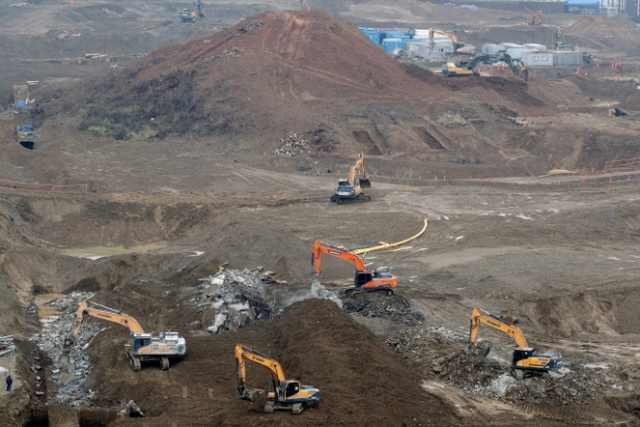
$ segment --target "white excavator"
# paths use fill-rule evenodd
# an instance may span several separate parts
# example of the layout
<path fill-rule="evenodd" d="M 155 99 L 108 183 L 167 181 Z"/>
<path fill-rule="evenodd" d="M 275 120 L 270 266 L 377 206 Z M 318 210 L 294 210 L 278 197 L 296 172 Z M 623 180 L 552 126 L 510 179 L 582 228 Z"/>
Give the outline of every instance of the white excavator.
<path fill-rule="evenodd" d="M 86 317 L 93 317 L 122 325 L 129 329 L 131 337 L 131 349 L 127 353 L 128 361 L 132 370 L 136 372 L 141 370 L 142 362 L 151 361 L 159 361 L 163 370 L 169 369 L 170 365 L 169 358 L 184 356 L 186 352 L 186 341 L 175 332 L 146 333 L 136 319 L 115 309 L 89 301 L 84 301 L 79 305 L 69 337 L 65 341 L 65 346 L 73 345 Z"/>

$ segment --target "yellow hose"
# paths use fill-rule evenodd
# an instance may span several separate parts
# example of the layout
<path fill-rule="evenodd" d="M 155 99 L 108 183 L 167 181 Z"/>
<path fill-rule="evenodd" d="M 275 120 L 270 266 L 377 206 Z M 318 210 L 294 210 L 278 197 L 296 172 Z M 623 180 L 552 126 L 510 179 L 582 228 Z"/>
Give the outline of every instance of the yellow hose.
<path fill-rule="evenodd" d="M 366 248 L 361 248 L 350 251 L 358 255 L 367 253 L 373 251 L 378 250 L 387 249 L 400 246 L 405 244 L 420 237 L 425 231 L 427 229 L 428 221 L 427 219 L 424 219 L 424 225 L 421 231 L 411 237 L 398 242 L 392 243 L 379 242 L 379 245 Z"/>

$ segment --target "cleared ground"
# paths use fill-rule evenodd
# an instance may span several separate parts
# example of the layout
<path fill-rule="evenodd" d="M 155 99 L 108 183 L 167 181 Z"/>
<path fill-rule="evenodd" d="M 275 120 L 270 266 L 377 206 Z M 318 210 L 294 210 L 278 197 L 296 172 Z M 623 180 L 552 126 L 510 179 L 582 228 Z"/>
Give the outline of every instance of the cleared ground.
<path fill-rule="evenodd" d="M 235 44 L 256 55 L 238 58 L 245 65 L 280 59 L 259 56 L 255 41 L 299 48 L 278 75 L 249 67 L 224 70 L 235 85 L 206 87 L 228 90 L 222 112 L 247 127 L 230 136 L 193 132 L 164 138 L 120 141 L 78 128 L 79 118 L 92 116 L 71 101 L 86 98 L 87 92 L 66 93 L 69 113 L 19 115 L 3 111 L 0 200 L 0 335 L 14 334 L 19 347 L 16 356 L 0 358 L 0 366 L 12 369 L 18 387 L 10 394 L 0 392 L 0 424 L 21 426 L 33 423 L 128 426 L 229 425 L 509 425 L 637 425 L 640 396 L 637 389 L 640 327 L 636 282 L 640 268 L 638 190 L 640 179 L 632 170 L 601 174 L 610 159 L 636 157 L 638 98 L 633 65 L 628 70 L 594 69 L 591 74 L 550 81 L 536 76 L 527 84 L 511 76 L 455 81 L 391 64 L 385 72 L 412 86 L 384 92 L 348 69 L 323 69 L 324 51 L 306 51 L 288 31 L 283 37 L 273 23 L 303 23 L 302 28 L 348 29 L 319 15 L 286 13 L 264 23 L 268 39 L 244 37 Z M 214 34 L 256 12 L 305 7 L 303 3 L 206 5 L 207 19 L 191 25 L 177 22 L 178 4 L 110 3 L 104 7 L 76 3 L 1 8 L 12 16 L 0 32 L 12 62 L 0 65 L 4 81 L 42 80 L 50 91 L 57 81 L 94 75 L 127 76 L 112 65 L 124 66 L 133 56 L 194 36 L 185 46 L 207 50 L 199 35 L 218 40 L 228 33 Z M 308 294 L 312 242 L 317 239 L 350 247 L 397 241 L 418 232 L 425 218 L 430 221 L 424 236 L 400 249 L 367 254 L 367 266 L 390 266 L 400 282 L 395 297 L 368 296 L 350 303 L 360 310 L 350 315 L 327 300 L 308 300 L 290 305 L 282 314 L 215 337 L 204 331 L 193 299 L 198 279 L 215 273 L 224 262 L 234 269 L 263 267 L 288 283 L 273 285 L 273 293 L 283 300 Z M 115 327 L 97 336 L 88 352 L 94 367 L 86 381 L 97 397 L 79 412 L 44 403 L 56 393 L 46 357 L 27 340 L 40 326 L 31 304 L 40 295 L 73 291 L 96 292 L 95 300 L 127 312 L 152 329 L 176 329 L 188 339 L 189 355 L 166 372 L 151 367 L 135 374 L 125 366 L 126 330 Z M 240 342 L 278 357 L 289 374 L 321 389 L 324 401 L 297 417 L 288 413 L 264 414 L 260 406 L 238 399 L 232 346 Z M 483 328 L 479 337 L 494 344 L 488 359 L 478 360 L 466 354 L 470 312 L 475 305 L 497 314 L 511 312 L 531 343 L 564 354 L 567 370 L 562 376 L 528 379 L 520 385 L 507 374 L 513 342 L 505 335 Z M 336 5 L 328 2 L 322 6 L 334 15 L 372 22 L 371 11 L 401 26 L 405 15 L 427 25 L 435 19 L 462 22 L 470 12 L 425 4 Z M 365 150 L 372 202 L 338 206 L 328 199 L 360 149 Z M 339 148 L 284 157 L 272 154 L 282 137 L 300 131 L 308 140 L 321 129 L 330 129 Z M 337 293 L 354 277 L 351 265 L 326 258 L 320 280 Z M 152 246 L 152 251 L 91 260 L 65 255 L 75 248 Z M 270 86 L 244 104 L 245 89 L 268 75 L 280 82 L 281 99 L 296 101 L 280 109 L 269 97 Z M 33 118 L 39 134 L 35 151 L 19 146 L 12 131 L 17 123 Z M 517 31 L 500 29 L 525 19 L 527 14 L 482 12 L 503 36 Z M 615 25 L 596 34 L 602 56 L 630 48 L 618 38 L 603 38 L 606 31 L 622 34 Z M 122 60 L 79 64 L 75 59 L 115 46 Z M 43 365 L 48 396 L 35 398 L 30 364 Z M 111 417 L 130 398 L 149 416 L 143 420 Z M 422 86 L 447 100 L 444 105 L 433 100 L 413 116 Z M 591 35 L 568 16 L 548 19 L 587 38 Z M 610 105 L 620 105 L 630 113 L 625 119 L 609 116 Z M 149 61 L 180 58 L 168 49 L 144 59 Z M 553 168 L 580 169 L 581 175 L 546 175 Z M 78 185 L 77 194 L 60 194 L 52 184 Z M 125 101 L 130 81 L 114 78 Z M 109 30 L 124 41 L 101 44 Z M 222 75 L 198 69 L 206 82 Z M 93 33 L 85 44 L 60 46 Z M 81 81 L 80 91 L 106 87 Z M 446 150 L 433 147 L 434 135 L 446 144 Z M 256 382 L 268 383 L 266 373 L 255 372 Z M 97 93 L 96 99 L 114 101 L 110 93 Z M 317 140 L 326 149 L 332 140 L 326 136 Z M 329 109 L 343 94 L 349 101 Z M 269 116 L 278 118 L 276 125 L 265 125 Z M 23 36 L 32 41 L 19 50 Z M 293 127 L 299 117 L 306 126 Z"/>

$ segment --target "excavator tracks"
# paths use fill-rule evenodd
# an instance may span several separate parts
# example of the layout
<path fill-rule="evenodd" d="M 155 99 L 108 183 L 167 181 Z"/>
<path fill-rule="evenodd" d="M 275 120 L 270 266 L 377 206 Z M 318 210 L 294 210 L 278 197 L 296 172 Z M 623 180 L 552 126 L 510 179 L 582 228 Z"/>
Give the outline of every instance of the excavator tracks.
<path fill-rule="evenodd" d="M 136 356 L 134 356 L 131 351 L 127 352 L 127 353 L 129 365 L 134 372 L 139 372 L 141 369 L 141 363 L 140 359 Z"/>

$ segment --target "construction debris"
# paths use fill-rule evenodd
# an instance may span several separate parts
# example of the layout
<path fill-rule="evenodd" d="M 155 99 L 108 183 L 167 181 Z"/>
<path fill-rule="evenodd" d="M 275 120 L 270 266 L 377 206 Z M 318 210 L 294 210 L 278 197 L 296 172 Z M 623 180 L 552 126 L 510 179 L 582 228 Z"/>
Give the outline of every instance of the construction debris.
<path fill-rule="evenodd" d="M 47 303 L 58 310 L 59 315 L 50 317 L 47 322 L 43 322 L 43 327 L 41 331 L 30 338 L 42 352 L 46 353 L 51 361 L 51 380 L 58 385 L 58 393 L 53 399 L 58 402 L 75 406 L 80 406 L 90 399 L 92 393 L 85 389 L 84 380 L 91 371 L 92 366 L 82 344 L 88 343 L 99 330 L 99 326 L 90 323 L 84 326 L 77 337 L 75 346 L 64 348 L 64 343 L 70 331 L 79 303 L 92 297 L 93 293 L 83 293 L 75 292 L 67 296 Z"/>
<path fill-rule="evenodd" d="M 269 317 L 274 309 L 267 296 L 266 285 L 274 282 L 269 275 L 265 276 L 258 270 L 250 270 L 246 269 L 240 272 L 236 270 L 223 270 L 212 276 L 198 280 L 199 297 L 198 311 L 203 313 L 202 323 L 207 330 L 214 334 L 227 330 L 236 330 L 252 320 Z"/>
<path fill-rule="evenodd" d="M 0 357 L 10 353 L 16 349 L 15 345 L 13 345 L 13 335 L 10 335 L 6 336 L 0 337 Z"/>
<path fill-rule="evenodd" d="M 301 133 L 297 133 L 293 132 L 295 133 L 291 133 L 284 138 L 280 139 L 280 143 L 279 147 L 275 150 L 274 154 L 279 155 L 291 157 L 297 155 L 310 152 L 308 146 L 308 142 Z"/>

